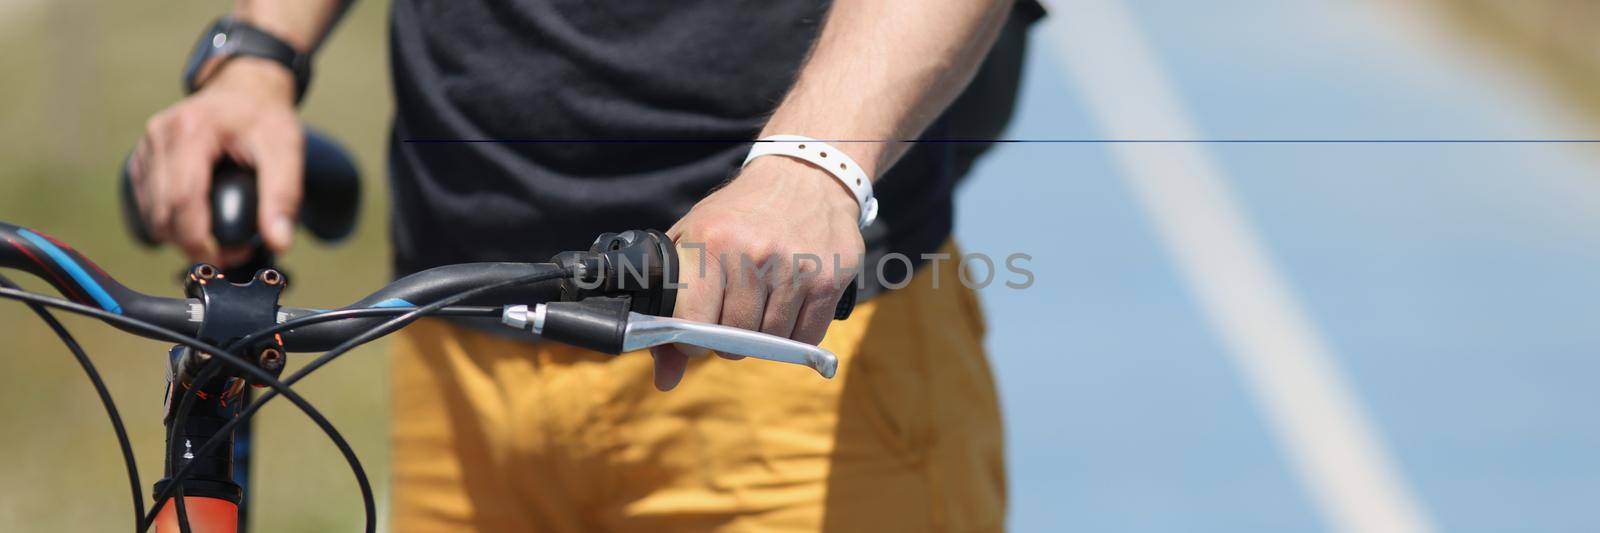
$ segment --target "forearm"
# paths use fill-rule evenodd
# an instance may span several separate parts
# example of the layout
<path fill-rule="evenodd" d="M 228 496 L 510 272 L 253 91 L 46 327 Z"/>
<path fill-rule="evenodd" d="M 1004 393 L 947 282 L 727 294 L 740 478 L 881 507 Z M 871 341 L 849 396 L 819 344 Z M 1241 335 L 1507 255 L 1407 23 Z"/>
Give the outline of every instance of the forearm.
<path fill-rule="evenodd" d="M 235 0 L 231 16 L 238 20 L 248 23 L 276 36 L 302 52 L 315 50 L 352 0 Z"/>
<path fill-rule="evenodd" d="M 819 38 L 793 86 L 760 135 L 797 134 L 820 139 L 886 141 L 916 139 L 963 90 L 991 48 L 1013 5 L 1013 0 L 835 0 Z M 875 179 L 909 149 L 903 142 L 857 142 L 836 144 Z"/>

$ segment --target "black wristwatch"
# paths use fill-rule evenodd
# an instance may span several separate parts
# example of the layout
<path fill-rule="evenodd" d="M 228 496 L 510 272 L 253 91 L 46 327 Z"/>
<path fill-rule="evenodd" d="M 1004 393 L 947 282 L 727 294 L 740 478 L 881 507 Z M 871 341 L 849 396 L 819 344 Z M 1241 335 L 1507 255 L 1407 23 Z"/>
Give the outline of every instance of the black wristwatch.
<path fill-rule="evenodd" d="M 221 58 L 211 72 L 216 72 L 224 63 L 232 58 L 242 56 L 256 57 L 274 61 L 291 71 L 295 81 L 295 100 L 297 104 L 303 98 L 310 80 L 311 73 L 310 56 L 299 52 L 286 42 L 254 26 L 222 16 L 199 38 L 183 72 L 183 85 L 186 92 L 191 94 L 199 89 L 206 80 L 199 79 L 200 71 L 212 58 Z"/>

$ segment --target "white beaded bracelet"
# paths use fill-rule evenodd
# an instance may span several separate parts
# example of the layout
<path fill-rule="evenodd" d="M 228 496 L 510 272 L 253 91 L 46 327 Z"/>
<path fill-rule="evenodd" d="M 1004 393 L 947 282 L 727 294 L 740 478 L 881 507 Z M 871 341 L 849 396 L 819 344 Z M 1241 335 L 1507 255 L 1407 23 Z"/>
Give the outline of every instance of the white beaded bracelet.
<path fill-rule="evenodd" d="M 874 196 L 871 179 L 851 157 L 822 141 L 798 135 L 774 135 L 757 140 L 742 165 L 746 166 L 752 161 L 762 156 L 777 155 L 799 159 L 823 170 L 845 185 L 854 195 L 860 207 L 860 227 L 864 229 L 875 221 L 878 211 L 878 202 Z"/>

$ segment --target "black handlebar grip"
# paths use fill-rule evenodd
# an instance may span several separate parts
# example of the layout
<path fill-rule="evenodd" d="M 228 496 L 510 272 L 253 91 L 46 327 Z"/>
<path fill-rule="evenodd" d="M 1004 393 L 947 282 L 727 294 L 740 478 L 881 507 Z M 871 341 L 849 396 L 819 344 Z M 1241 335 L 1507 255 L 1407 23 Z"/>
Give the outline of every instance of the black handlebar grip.
<path fill-rule="evenodd" d="M 854 278 L 845 288 L 843 295 L 837 304 L 833 318 L 835 320 L 844 320 L 850 317 L 853 312 L 857 298 L 857 287 Z"/>
<path fill-rule="evenodd" d="M 254 246 L 257 240 L 258 202 L 255 174 L 251 170 L 225 159 L 214 167 L 210 197 L 212 234 L 220 245 L 226 247 Z"/>
<path fill-rule="evenodd" d="M 299 211 L 299 222 L 322 242 L 333 242 L 343 239 L 352 232 L 358 212 L 360 193 L 359 173 L 349 152 L 328 136 L 308 128 L 304 132 L 305 146 L 302 201 Z M 213 235 L 223 246 L 250 246 L 258 240 L 257 215 L 258 197 L 254 171 L 224 158 L 213 170 L 213 181 L 210 193 Z M 137 240 L 146 245 L 156 245 L 139 214 L 126 161 L 120 173 L 121 205 L 126 225 Z"/>
<path fill-rule="evenodd" d="M 305 176 L 300 221 L 311 233 L 324 242 L 335 242 L 346 238 L 354 229 L 359 209 L 361 189 L 360 175 L 350 153 L 331 138 L 308 128 L 305 137 Z"/>

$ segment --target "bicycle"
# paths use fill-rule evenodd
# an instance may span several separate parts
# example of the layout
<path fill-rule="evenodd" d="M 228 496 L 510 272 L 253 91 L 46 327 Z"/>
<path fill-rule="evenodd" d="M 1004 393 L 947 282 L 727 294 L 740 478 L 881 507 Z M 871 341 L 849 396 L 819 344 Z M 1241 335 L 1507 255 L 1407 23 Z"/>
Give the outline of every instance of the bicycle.
<path fill-rule="evenodd" d="M 678 281 L 675 243 L 658 230 L 634 230 L 600 235 L 588 250 L 559 253 L 546 263 L 470 263 L 438 267 L 401 278 L 351 304 L 334 310 L 283 306 L 278 302 L 289 280 L 255 235 L 255 176 L 247 169 L 223 160 L 215 169 L 212 192 L 213 234 L 222 244 L 253 248 L 251 260 L 227 270 L 204 262 L 187 269 L 184 299 L 146 295 L 122 285 L 75 249 L 40 232 L 0 221 L 0 265 L 42 278 L 67 299 L 26 292 L 0 275 L 0 297 L 26 302 L 57 335 L 85 370 L 114 426 L 133 494 L 136 532 L 243 532 L 248 482 L 248 442 L 251 417 L 268 401 L 283 395 L 319 427 L 345 458 L 362 494 L 366 532 L 377 530 L 373 492 L 359 458 L 331 422 L 291 386 L 353 348 L 393 332 L 426 315 L 498 323 L 555 341 L 613 355 L 673 343 L 810 367 L 826 378 L 833 378 L 838 359 L 825 349 L 753 331 L 671 318 Z M 131 334 L 178 344 L 168 351 L 163 423 L 167 429 L 163 478 L 152 486 L 152 506 L 146 510 L 133 451 L 115 403 L 88 356 L 49 308 L 93 317 Z M 360 179 L 347 152 L 328 138 L 308 129 L 302 225 L 320 240 L 337 241 L 353 230 Z M 125 168 L 121 181 L 124 216 L 137 239 L 151 243 L 134 210 Z M 280 379 L 289 352 L 324 352 L 289 377 Z M 846 319 L 854 305 L 853 283 L 835 311 L 835 319 Z M 252 401 L 249 390 L 262 387 L 268 391 Z"/>

